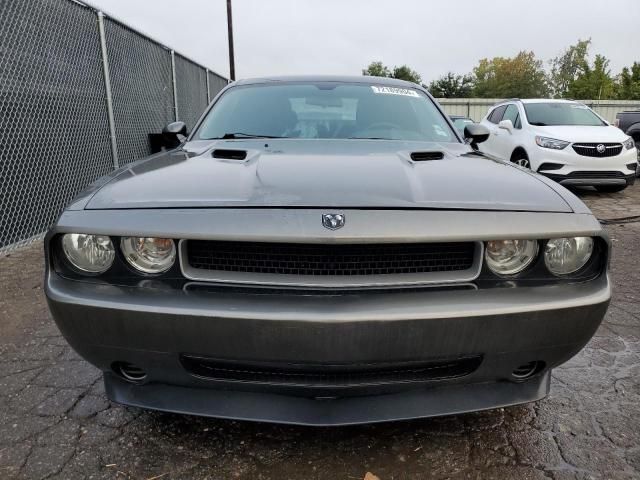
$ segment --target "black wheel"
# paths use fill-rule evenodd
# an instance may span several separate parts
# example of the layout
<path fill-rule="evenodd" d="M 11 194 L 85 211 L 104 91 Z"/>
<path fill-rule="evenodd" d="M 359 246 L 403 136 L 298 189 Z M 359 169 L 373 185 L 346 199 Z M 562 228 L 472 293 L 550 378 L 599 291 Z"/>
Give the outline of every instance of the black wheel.
<path fill-rule="evenodd" d="M 528 157 L 524 152 L 519 151 L 517 152 L 516 152 L 512 155 L 511 162 L 516 164 L 524 168 L 529 169 L 531 168 L 530 163 Z"/>
<path fill-rule="evenodd" d="M 623 190 L 628 186 L 626 185 L 598 185 L 600 186 L 595 186 L 595 187 L 598 192 L 605 193 L 612 193 L 619 192 Z"/>

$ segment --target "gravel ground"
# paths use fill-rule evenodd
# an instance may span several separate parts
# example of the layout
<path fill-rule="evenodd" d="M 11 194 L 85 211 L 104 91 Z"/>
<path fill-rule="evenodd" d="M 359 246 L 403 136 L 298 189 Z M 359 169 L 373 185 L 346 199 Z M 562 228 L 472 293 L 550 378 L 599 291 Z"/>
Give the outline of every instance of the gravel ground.
<path fill-rule="evenodd" d="M 0 258 L 0 479 L 86 478 L 109 479 L 212 479 L 227 478 L 282 479 L 288 478 L 355 479 L 447 478 L 456 479 L 640 479 L 640 310 L 638 246 L 640 223 L 613 223 L 607 226 L 615 245 L 613 264 L 614 298 L 605 321 L 589 345 L 571 361 L 554 371 L 551 395 L 543 401 L 514 408 L 434 419 L 344 428 L 311 428 L 224 421 L 144 411 L 112 404 L 105 398 L 100 372 L 79 358 L 61 337 L 46 308 L 41 286 L 43 264 L 40 243 Z M 585 190 L 579 193 L 601 220 L 640 214 L 640 184 L 620 194 L 603 195 Z"/>

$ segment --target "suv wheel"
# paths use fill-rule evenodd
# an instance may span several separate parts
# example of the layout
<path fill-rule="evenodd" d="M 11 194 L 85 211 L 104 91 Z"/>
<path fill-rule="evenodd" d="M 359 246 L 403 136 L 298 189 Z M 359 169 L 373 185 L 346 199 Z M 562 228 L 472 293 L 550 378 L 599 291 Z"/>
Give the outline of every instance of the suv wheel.
<path fill-rule="evenodd" d="M 623 190 L 628 186 L 626 185 L 598 185 L 600 186 L 595 186 L 595 187 L 598 192 L 605 193 L 612 193 L 619 192 Z"/>
<path fill-rule="evenodd" d="M 529 169 L 531 168 L 531 166 L 528 158 L 525 152 L 517 152 L 512 155 L 511 162 L 516 164 L 524 168 Z"/>

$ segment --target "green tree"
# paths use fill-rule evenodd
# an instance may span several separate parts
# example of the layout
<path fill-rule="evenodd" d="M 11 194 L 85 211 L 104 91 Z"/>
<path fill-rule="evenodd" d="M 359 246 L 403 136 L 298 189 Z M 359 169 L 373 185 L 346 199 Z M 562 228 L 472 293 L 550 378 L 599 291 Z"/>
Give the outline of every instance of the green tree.
<path fill-rule="evenodd" d="M 615 91 L 615 87 L 609 66 L 609 60 L 602 55 L 596 55 L 593 65 L 586 64 L 582 73 L 578 75 L 576 79 L 570 83 L 567 93 L 568 98 L 583 99 L 608 99 L 613 98 Z"/>
<path fill-rule="evenodd" d="M 553 95 L 557 98 L 561 98 L 566 97 L 571 84 L 580 76 L 584 74 L 588 65 L 588 51 L 591 43 L 591 39 L 580 40 L 574 45 L 569 46 L 564 52 L 550 61 L 551 68 L 551 72 L 549 76 L 549 82 Z"/>
<path fill-rule="evenodd" d="M 540 97 L 546 97 L 549 93 L 547 78 L 542 61 L 537 59 L 533 52 L 522 51 L 512 58 L 498 57 L 491 59 L 481 59 L 473 71 L 474 93 L 477 97 L 490 98 L 500 98 L 519 97 L 523 98 Z"/>
<path fill-rule="evenodd" d="M 623 100 L 640 100 L 640 62 L 634 62 L 630 69 L 629 67 L 624 67 L 621 73 L 617 78 L 615 87 L 616 93 L 616 98 Z"/>
<path fill-rule="evenodd" d="M 397 66 L 392 69 L 386 66 L 380 61 L 374 61 L 369 64 L 367 68 L 362 70 L 362 74 L 365 75 L 383 77 L 389 77 L 413 82 L 418 84 L 421 82 L 421 78 L 420 74 L 406 65 Z"/>
<path fill-rule="evenodd" d="M 371 62 L 367 68 L 362 70 L 363 75 L 371 76 L 386 77 L 390 77 L 391 73 L 388 67 L 387 67 L 380 61 Z"/>
<path fill-rule="evenodd" d="M 392 77 L 394 78 L 403 80 L 419 84 L 421 83 L 421 76 L 417 72 L 406 65 L 401 66 L 393 68 Z"/>
<path fill-rule="evenodd" d="M 433 96 L 439 98 L 463 98 L 471 96 L 473 89 L 473 77 L 470 75 L 457 75 L 452 72 L 448 72 L 447 74 L 433 81 L 429 84 L 428 89 Z"/>

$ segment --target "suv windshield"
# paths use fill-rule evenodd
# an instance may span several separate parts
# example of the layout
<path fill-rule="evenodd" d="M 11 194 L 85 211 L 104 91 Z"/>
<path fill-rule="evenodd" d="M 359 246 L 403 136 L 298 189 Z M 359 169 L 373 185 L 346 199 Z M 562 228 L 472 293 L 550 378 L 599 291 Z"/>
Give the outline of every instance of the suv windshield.
<path fill-rule="evenodd" d="M 459 142 L 455 134 L 432 100 L 418 89 L 363 84 L 328 82 L 317 83 L 265 84 L 233 87 L 223 94 L 210 111 L 194 136 L 195 139 L 239 138 L 259 137 L 321 139 L 347 139 L 416 140 L 442 142 Z"/>
<path fill-rule="evenodd" d="M 529 124 L 539 126 L 575 125 L 578 126 L 601 126 L 606 125 L 596 114 L 583 104 L 575 103 L 553 103 L 524 103 L 524 107 Z"/>

